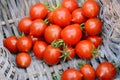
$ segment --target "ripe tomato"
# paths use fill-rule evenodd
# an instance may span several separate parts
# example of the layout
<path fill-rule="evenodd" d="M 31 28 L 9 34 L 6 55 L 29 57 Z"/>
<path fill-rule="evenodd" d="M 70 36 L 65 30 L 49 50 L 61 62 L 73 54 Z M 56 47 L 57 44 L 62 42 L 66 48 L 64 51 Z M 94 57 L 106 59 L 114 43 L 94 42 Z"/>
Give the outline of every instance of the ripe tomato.
<path fill-rule="evenodd" d="M 71 20 L 72 16 L 71 18 L 71 13 L 69 12 L 70 11 L 65 8 L 59 8 L 55 10 L 53 14 L 53 18 L 54 24 L 58 25 L 62 27 L 64 27 L 70 24 Z"/>
<path fill-rule="evenodd" d="M 61 57 L 60 49 L 59 48 L 55 48 L 50 45 L 48 45 L 43 55 L 43 58 L 45 62 L 49 65 L 54 65 L 60 62 L 60 55 Z"/>
<path fill-rule="evenodd" d="M 83 75 L 77 70 L 73 68 L 71 68 L 66 70 L 62 73 L 61 80 L 82 80 Z"/>
<path fill-rule="evenodd" d="M 47 15 L 48 11 L 45 5 L 41 3 L 40 3 L 33 5 L 30 9 L 30 14 L 31 18 L 35 20 L 36 19 L 44 19 Z"/>
<path fill-rule="evenodd" d="M 21 52 L 23 53 L 19 53 L 16 57 L 16 63 L 18 67 L 25 68 L 29 66 L 31 62 L 31 58 L 29 54 L 27 53 Z"/>
<path fill-rule="evenodd" d="M 99 64 L 96 70 L 96 74 L 99 79 L 102 80 L 113 80 L 114 76 L 115 78 L 116 73 L 116 69 L 112 63 L 108 62 L 103 62 Z"/>
<path fill-rule="evenodd" d="M 66 8 L 71 12 L 72 12 L 76 9 L 78 8 L 78 2 L 75 0 L 63 0 L 62 3 L 62 7 Z"/>
<path fill-rule="evenodd" d="M 88 40 L 92 42 L 97 49 L 102 43 L 102 37 L 98 36 L 88 36 L 87 39 Z"/>
<path fill-rule="evenodd" d="M 102 28 L 102 22 L 97 18 L 90 18 L 92 19 L 88 19 L 85 24 L 85 29 L 89 36 L 90 35 L 95 35 L 99 34 Z"/>
<path fill-rule="evenodd" d="M 45 30 L 44 35 L 45 40 L 49 43 L 53 42 L 55 40 L 60 39 L 60 35 L 62 30 L 61 27 L 60 27 L 57 25 L 52 25 L 48 26 Z"/>
<path fill-rule="evenodd" d="M 34 36 L 35 37 L 39 37 L 43 35 L 44 31 L 47 26 L 45 22 L 41 19 L 36 19 L 38 20 L 34 20 L 31 25 L 30 28 L 30 35 Z"/>
<path fill-rule="evenodd" d="M 72 13 L 72 22 L 80 24 L 85 22 L 87 19 L 87 17 L 83 15 L 83 12 L 81 8 L 77 8 L 79 9 L 75 9 Z"/>
<path fill-rule="evenodd" d="M 94 18 L 95 17 L 99 14 L 100 8 L 99 4 L 94 0 L 86 0 L 86 1 L 83 5 L 82 7 L 83 13 L 86 17 L 90 18 Z"/>
<path fill-rule="evenodd" d="M 50 24 L 53 24 L 54 23 L 53 18 L 53 13 L 55 12 L 52 11 L 48 13 L 47 17 Z"/>
<path fill-rule="evenodd" d="M 82 36 L 82 32 L 79 24 L 71 24 L 73 25 L 69 25 L 64 28 L 61 32 L 61 38 L 69 45 L 74 45 L 79 42 Z"/>
<path fill-rule="evenodd" d="M 40 59 L 43 59 L 43 55 L 47 46 L 47 43 L 46 43 L 42 41 L 36 41 L 36 42 L 33 47 L 33 51 L 35 56 Z"/>
<path fill-rule="evenodd" d="M 18 50 L 16 44 L 17 46 L 17 43 L 18 39 L 14 36 L 10 36 L 6 38 L 6 40 L 5 38 L 3 42 L 5 47 L 12 53 L 16 53 Z"/>
<path fill-rule="evenodd" d="M 30 38 L 26 36 L 22 36 L 18 39 L 17 46 L 18 50 L 22 52 L 28 52 L 32 47 L 32 42 L 31 38 Z"/>
<path fill-rule="evenodd" d="M 94 68 L 90 65 L 88 64 L 83 65 L 80 69 L 80 71 L 83 75 L 84 80 L 95 80 L 96 75 L 95 72 Z"/>
<path fill-rule="evenodd" d="M 80 58 L 87 59 L 91 59 L 92 57 L 92 52 L 94 49 L 94 44 L 91 42 L 87 40 L 83 40 L 79 42 L 76 46 L 75 51 L 76 49 L 76 53 Z"/>
<path fill-rule="evenodd" d="M 21 19 L 18 25 L 18 29 L 22 32 L 26 33 L 24 34 L 29 34 L 31 23 L 32 25 L 32 20 L 30 18 L 24 17 L 25 18 Z"/>

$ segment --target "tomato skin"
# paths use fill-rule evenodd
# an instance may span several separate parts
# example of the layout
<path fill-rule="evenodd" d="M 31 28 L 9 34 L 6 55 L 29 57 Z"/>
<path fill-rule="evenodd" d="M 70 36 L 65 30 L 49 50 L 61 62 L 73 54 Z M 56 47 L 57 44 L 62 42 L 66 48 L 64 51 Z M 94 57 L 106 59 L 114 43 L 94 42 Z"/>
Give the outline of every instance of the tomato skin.
<path fill-rule="evenodd" d="M 83 75 L 77 70 L 73 68 L 72 68 L 65 70 L 62 74 L 61 80 L 82 80 Z"/>
<path fill-rule="evenodd" d="M 74 45 L 79 42 L 82 36 L 82 32 L 80 28 L 80 25 L 78 24 L 71 24 L 73 25 L 69 25 L 64 28 L 61 32 L 61 38 L 69 45 Z"/>
<path fill-rule="evenodd" d="M 32 42 L 31 38 L 30 38 L 26 36 L 22 36 L 18 39 L 17 46 L 18 50 L 21 52 L 28 52 L 32 47 Z"/>
<path fill-rule="evenodd" d="M 53 18 L 54 24 L 61 26 L 59 27 L 64 27 L 70 24 L 71 20 L 72 17 L 70 12 L 65 8 L 59 8 L 55 10 L 53 14 Z"/>
<path fill-rule="evenodd" d="M 80 24 L 85 22 L 87 19 L 87 17 L 83 15 L 83 12 L 81 8 L 77 8 L 79 9 L 75 9 L 72 13 L 72 22 Z"/>
<path fill-rule="evenodd" d="M 87 0 L 83 5 L 82 7 L 83 13 L 86 17 L 90 18 L 94 18 L 95 17 L 99 14 L 100 10 L 100 7 L 98 3 L 94 0 Z"/>
<path fill-rule="evenodd" d="M 108 62 L 103 62 L 99 64 L 96 70 L 96 74 L 99 79 L 102 80 L 113 80 L 114 76 L 115 78 L 116 73 L 116 69 L 112 63 Z"/>
<path fill-rule="evenodd" d="M 46 43 L 42 41 L 36 41 L 36 42 L 33 47 L 33 51 L 35 56 L 39 59 L 43 59 L 43 55 L 45 51 L 45 50 L 47 47 L 47 43 Z"/>
<path fill-rule="evenodd" d="M 43 58 L 45 62 L 49 65 L 54 65 L 60 62 L 60 55 L 61 57 L 60 49 L 59 48 L 55 48 L 50 45 L 48 45 L 43 55 Z"/>
<path fill-rule="evenodd" d="M 27 53 L 22 52 L 20 53 L 16 56 L 16 62 L 17 66 L 21 68 L 25 68 L 29 66 L 31 62 L 31 58 L 29 54 Z"/>
<path fill-rule="evenodd" d="M 90 35 L 95 35 L 99 34 L 102 29 L 102 22 L 97 18 L 90 18 L 92 19 L 88 19 L 85 24 L 85 29 L 89 36 Z"/>
<path fill-rule="evenodd" d="M 41 19 L 37 19 L 33 21 L 30 27 L 30 35 L 34 36 L 35 37 L 39 37 L 43 35 L 44 34 L 44 30 L 45 30 L 47 26 L 45 22 Z"/>
<path fill-rule="evenodd" d="M 80 69 L 80 71 L 83 75 L 84 80 L 95 80 L 96 74 L 94 69 L 91 65 L 87 64 L 83 65 Z"/>
<path fill-rule="evenodd" d="M 44 19 L 47 15 L 48 11 L 45 5 L 41 3 L 40 3 L 33 5 L 30 9 L 30 15 L 33 20 L 38 19 Z"/>
<path fill-rule="evenodd" d="M 22 32 L 26 33 L 24 34 L 29 34 L 30 31 L 30 27 L 32 23 L 32 20 L 30 18 L 26 17 L 25 17 L 21 19 L 18 25 L 18 29 Z"/>
<path fill-rule="evenodd" d="M 83 40 L 78 43 L 77 44 L 75 50 L 76 50 L 76 54 L 81 58 L 84 59 L 91 59 L 92 57 L 92 52 L 94 48 L 94 47 L 93 43 L 87 40 Z"/>
<path fill-rule="evenodd" d="M 49 11 L 47 17 L 50 24 L 53 24 L 54 23 L 53 18 L 53 14 L 54 12 L 52 10 L 50 13 Z"/>
<path fill-rule="evenodd" d="M 17 37 L 13 36 L 10 36 L 6 38 L 6 40 L 5 38 L 3 42 L 5 47 L 12 53 L 16 53 L 18 50 L 16 44 L 17 46 L 17 41 L 18 41 Z"/>
<path fill-rule="evenodd" d="M 62 30 L 60 26 L 56 25 L 52 25 L 48 26 L 45 30 L 44 35 L 45 40 L 49 43 L 53 42 L 55 40 L 60 39 L 61 32 Z"/>
<path fill-rule="evenodd" d="M 72 12 L 76 9 L 78 8 L 78 2 L 75 0 L 63 0 L 62 3 L 62 7 L 66 8 L 71 12 Z"/>

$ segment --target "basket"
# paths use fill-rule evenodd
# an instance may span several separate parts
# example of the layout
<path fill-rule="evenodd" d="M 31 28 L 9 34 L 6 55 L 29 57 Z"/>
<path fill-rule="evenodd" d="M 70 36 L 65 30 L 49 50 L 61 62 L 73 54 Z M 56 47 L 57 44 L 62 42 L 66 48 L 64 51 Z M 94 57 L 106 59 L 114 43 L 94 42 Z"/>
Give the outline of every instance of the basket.
<path fill-rule="evenodd" d="M 3 46 L 3 42 L 4 38 L 9 36 L 12 35 L 19 36 L 20 34 L 20 33 L 17 28 L 19 20 L 25 16 L 29 16 L 29 9 L 33 4 L 38 3 L 47 3 L 50 5 L 48 6 L 56 5 L 56 3 L 61 3 L 61 0 L 0 0 L 0 80 L 53 80 L 53 78 L 52 76 L 56 75 L 68 68 L 78 68 L 76 67 L 81 60 L 82 59 L 76 59 L 76 58 L 70 61 L 63 63 L 62 61 L 60 64 L 53 66 L 49 66 L 42 61 L 37 59 L 31 54 L 32 58 L 32 62 L 30 66 L 29 67 L 25 69 L 21 69 L 16 66 L 15 61 L 15 55 L 13 55 Z M 99 56 L 87 62 L 90 63 L 96 70 L 97 65 L 102 62 L 105 61 L 114 62 L 118 64 L 120 66 L 120 24 L 120 0 L 97 0 L 99 3 L 101 7 L 100 13 L 99 16 L 100 17 L 102 22 L 104 22 L 103 24 L 103 28 L 102 32 L 103 42 L 99 50 Z M 114 80 L 120 80 L 120 71 L 118 68 L 117 73 L 117 74 Z M 77 0 L 79 4 L 80 7 L 84 1 L 85 0 Z M 56 79 L 59 80 L 60 80 L 60 77 L 57 76 Z"/>

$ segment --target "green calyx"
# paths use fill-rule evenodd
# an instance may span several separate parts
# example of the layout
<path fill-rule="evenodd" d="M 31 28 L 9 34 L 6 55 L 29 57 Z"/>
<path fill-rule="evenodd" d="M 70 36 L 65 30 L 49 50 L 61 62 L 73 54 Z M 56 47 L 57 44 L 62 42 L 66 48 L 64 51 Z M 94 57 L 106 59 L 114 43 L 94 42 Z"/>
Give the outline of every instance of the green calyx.
<path fill-rule="evenodd" d="M 98 55 L 99 46 L 98 48 L 93 50 L 92 53 L 93 58 L 94 57 Z"/>

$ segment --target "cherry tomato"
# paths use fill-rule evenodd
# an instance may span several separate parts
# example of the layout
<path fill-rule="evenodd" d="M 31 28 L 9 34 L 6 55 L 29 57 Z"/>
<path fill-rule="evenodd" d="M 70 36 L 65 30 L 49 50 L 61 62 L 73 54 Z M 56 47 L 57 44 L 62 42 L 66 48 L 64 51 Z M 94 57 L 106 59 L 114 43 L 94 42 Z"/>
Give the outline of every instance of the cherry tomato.
<path fill-rule="evenodd" d="M 45 62 L 49 65 L 54 65 L 60 62 L 60 55 L 61 57 L 60 49 L 59 48 L 55 48 L 50 45 L 48 45 L 43 55 L 43 58 Z"/>
<path fill-rule="evenodd" d="M 99 14 L 100 10 L 100 7 L 98 3 L 94 0 L 86 0 L 86 1 L 83 5 L 82 7 L 83 13 L 86 17 L 90 18 L 94 18 L 95 17 Z"/>
<path fill-rule="evenodd" d="M 16 57 L 16 62 L 17 66 L 21 68 L 25 68 L 29 66 L 31 62 L 31 58 L 29 54 L 27 53 L 21 52 L 23 53 L 19 53 Z"/>
<path fill-rule="evenodd" d="M 18 29 L 22 32 L 26 33 L 24 34 L 29 34 L 30 30 L 30 27 L 32 23 L 32 20 L 29 18 L 25 17 L 21 19 L 18 25 Z"/>
<path fill-rule="evenodd" d="M 43 35 L 44 33 L 44 31 L 47 26 L 45 22 L 41 19 L 37 19 L 33 21 L 30 27 L 30 35 L 34 36 L 35 37 L 39 37 Z"/>
<path fill-rule="evenodd" d="M 77 44 L 76 45 L 76 49 L 75 47 L 76 53 L 80 58 L 87 59 L 91 59 L 92 57 L 92 52 L 94 49 L 94 44 L 91 42 L 87 40 L 83 40 L 81 41 Z"/>
<path fill-rule="evenodd" d="M 14 36 L 10 36 L 6 38 L 6 40 L 5 38 L 3 42 L 5 47 L 12 53 L 16 53 L 18 50 L 16 44 L 17 46 L 17 43 L 18 39 Z"/>
<path fill-rule="evenodd" d="M 36 41 L 36 42 L 33 47 L 33 51 L 35 56 L 39 59 L 43 59 L 43 55 L 47 46 L 47 43 L 46 43 L 42 41 Z"/>
<path fill-rule="evenodd" d="M 75 0 L 63 0 L 62 3 L 62 7 L 66 8 L 71 12 L 72 12 L 76 9 L 78 8 L 78 2 Z"/>
<path fill-rule="evenodd" d="M 69 25 L 64 28 L 61 32 L 61 38 L 69 45 L 74 45 L 79 42 L 82 36 L 82 32 L 79 24 L 71 24 L 73 25 Z"/>
<path fill-rule="evenodd" d="M 114 76 L 115 78 L 116 73 L 116 69 L 112 63 L 108 62 L 103 62 L 99 64 L 96 70 L 96 74 L 99 79 L 102 80 L 113 80 Z"/>
<path fill-rule="evenodd" d="M 18 39 L 17 46 L 18 50 L 22 52 L 28 52 L 32 47 L 32 42 L 31 38 L 30 38 L 26 36 L 22 36 Z"/>
<path fill-rule="evenodd" d="M 64 27 L 70 24 L 72 16 L 71 15 L 71 14 L 68 9 L 64 8 L 59 8 L 55 10 L 53 14 L 53 18 L 54 24 L 59 25 L 59 26 Z"/>
<path fill-rule="evenodd" d="M 95 35 L 99 34 L 102 28 L 102 22 L 97 18 L 90 18 L 92 19 L 88 19 L 85 24 L 85 29 L 89 36 L 90 35 Z"/>
<path fill-rule="evenodd" d="M 44 19 L 47 15 L 48 11 L 45 5 L 41 3 L 40 3 L 33 5 L 30 9 L 30 14 L 31 18 L 35 20 L 36 19 Z"/>
<path fill-rule="evenodd" d="M 83 12 L 81 8 L 77 8 L 79 9 L 75 9 L 72 13 L 72 22 L 80 24 L 85 22 L 87 19 L 87 17 L 83 15 Z"/>
<path fill-rule="evenodd" d="M 52 11 L 48 13 L 47 17 L 50 24 L 53 24 L 54 23 L 53 18 L 53 13 L 55 12 Z"/>
<path fill-rule="evenodd" d="M 44 35 L 45 40 L 49 43 L 53 42 L 55 40 L 60 39 L 60 35 L 62 30 L 61 27 L 60 27 L 57 25 L 52 25 L 48 26 L 45 30 Z"/>
<path fill-rule="evenodd" d="M 87 39 L 88 40 L 92 42 L 97 49 L 102 43 L 102 37 L 98 36 L 88 36 Z"/>
<path fill-rule="evenodd" d="M 66 70 L 62 73 L 61 80 L 82 80 L 83 75 L 77 70 L 73 68 L 71 68 Z"/>
<path fill-rule="evenodd" d="M 90 65 L 88 64 L 83 65 L 80 69 L 80 71 L 83 75 L 84 80 L 95 80 L 96 75 L 95 72 L 94 68 Z"/>

